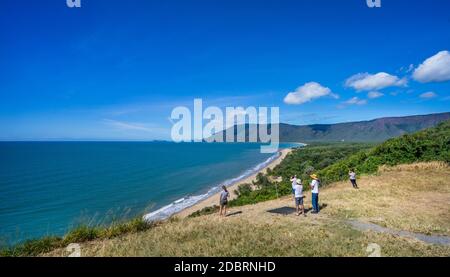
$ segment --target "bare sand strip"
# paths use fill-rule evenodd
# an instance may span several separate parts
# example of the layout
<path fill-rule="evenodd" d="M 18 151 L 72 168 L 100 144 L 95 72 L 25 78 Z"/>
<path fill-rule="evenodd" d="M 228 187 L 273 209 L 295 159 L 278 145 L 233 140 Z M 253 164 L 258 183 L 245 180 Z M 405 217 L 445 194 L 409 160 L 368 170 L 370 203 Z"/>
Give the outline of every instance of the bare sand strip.
<path fill-rule="evenodd" d="M 238 187 L 240 185 L 246 183 L 250 183 L 256 180 L 257 173 L 266 173 L 267 169 L 272 169 L 276 166 L 281 163 L 281 161 L 293 150 L 291 148 L 285 149 L 280 151 L 279 157 L 263 168 L 257 172 L 250 176 L 237 182 L 230 186 L 227 187 L 230 193 L 230 200 L 235 198 L 238 196 L 234 192 Z M 218 205 L 219 203 L 220 192 L 219 192 L 199 202 L 194 205 L 183 210 L 176 214 L 175 216 L 182 218 L 186 217 L 196 211 L 204 208 L 209 206 Z"/>

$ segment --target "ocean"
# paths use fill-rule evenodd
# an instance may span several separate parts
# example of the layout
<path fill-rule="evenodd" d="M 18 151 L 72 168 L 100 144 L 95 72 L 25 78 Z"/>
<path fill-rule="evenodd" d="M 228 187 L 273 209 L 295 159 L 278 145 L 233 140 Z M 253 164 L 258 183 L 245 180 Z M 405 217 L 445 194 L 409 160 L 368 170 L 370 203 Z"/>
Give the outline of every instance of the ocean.
<path fill-rule="evenodd" d="M 260 145 L 255 143 L 183 143 L 159 142 L 0 142 L 0 239 L 3 244 L 13 244 L 32 238 L 37 238 L 48 235 L 62 235 L 79 224 L 98 225 L 106 225 L 114 221 L 127 219 L 146 214 L 150 219 L 161 219 L 192 205 L 218 191 L 223 184 L 228 185 L 240 180 L 254 173 L 276 158 L 277 154 L 260 154 Z M 285 144 L 281 147 L 290 147 L 294 144 Z"/>

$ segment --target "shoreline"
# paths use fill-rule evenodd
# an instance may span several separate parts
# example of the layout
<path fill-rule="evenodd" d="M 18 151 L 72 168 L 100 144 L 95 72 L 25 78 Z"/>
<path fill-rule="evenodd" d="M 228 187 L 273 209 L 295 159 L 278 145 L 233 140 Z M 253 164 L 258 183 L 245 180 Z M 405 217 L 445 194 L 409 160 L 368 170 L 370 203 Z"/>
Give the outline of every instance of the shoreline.
<path fill-rule="evenodd" d="M 286 148 L 279 151 L 280 155 L 264 167 L 245 178 L 236 182 L 229 186 L 227 188 L 230 194 L 229 200 L 235 199 L 237 196 L 234 191 L 238 188 L 239 185 L 246 183 L 252 183 L 252 181 L 256 180 L 256 176 L 260 173 L 266 173 L 267 169 L 272 169 L 276 166 L 281 163 L 281 161 L 294 149 L 290 148 Z M 194 212 L 202 209 L 209 206 L 218 205 L 219 199 L 218 201 L 221 191 L 215 193 L 191 206 L 187 207 L 179 212 L 173 214 L 174 217 L 184 218 L 188 216 Z"/>

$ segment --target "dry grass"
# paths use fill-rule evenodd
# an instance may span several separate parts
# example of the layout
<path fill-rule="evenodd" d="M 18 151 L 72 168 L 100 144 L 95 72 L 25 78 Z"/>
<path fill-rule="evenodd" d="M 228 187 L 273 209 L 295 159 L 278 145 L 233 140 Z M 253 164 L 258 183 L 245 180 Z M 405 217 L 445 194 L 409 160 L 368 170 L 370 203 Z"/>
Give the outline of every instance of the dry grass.
<path fill-rule="evenodd" d="M 224 218 L 212 215 L 174 220 L 141 233 L 127 235 L 113 239 L 91 242 L 82 244 L 81 251 L 83 256 L 367 256 L 366 248 L 369 243 L 380 244 L 383 256 L 450 256 L 450 247 L 426 244 L 417 240 L 372 232 L 355 231 L 341 220 L 349 217 L 364 221 L 370 221 L 393 228 L 425 233 L 449 234 L 450 224 L 449 204 L 450 200 L 450 169 L 442 164 L 430 163 L 382 169 L 377 176 L 367 176 L 360 179 L 360 190 L 355 190 L 346 182 L 337 183 L 328 188 L 321 189 L 320 201 L 328 206 L 318 215 L 309 215 L 305 218 L 292 215 L 285 216 L 268 213 L 269 209 L 294 205 L 291 197 L 235 208 L 230 212 L 241 212 L 235 215 Z M 69 254 L 63 249 L 59 249 L 47 255 L 52 256 L 65 256 Z M 305 202 L 310 206 L 310 196 Z"/>
<path fill-rule="evenodd" d="M 178 222 L 163 225 L 145 233 L 130 235 L 111 240 L 99 241 L 83 245 L 81 249 L 83 256 L 367 256 L 366 249 L 368 244 L 374 242 L 380 245 L 384 256 L 450 256 L 450 248 L 427 245 L 417 241 L 395 237 L 390 235 L 360 232 L 336 221 L 323 219 L 316 222 L 312 220 L 303 223 L 303 219 L 292 216 L 277 216 L 278 220 L 271 223 L 254 222 L 244 218 L 230 218 L 222 220 L 213 215 L 205 218 L 185 219 Z M 52 253 L 52 255 L 67 255 L 63 249 Z"/>
<path fill-rule="evenodd" d="M 391 168 L 385 167 L 381 168 L 377 176 L 364 176 L 358 182 L 361 189 L 355 191 L 348 182 L 335 183 L 322 194 L 322 200 L 334 208 L 325 211 L 331 216 L 336 216 L 346 218 L 356 218 L 392 228 L 427 234 L 441 234 L 450 235 L 450 168 L 444 163 L 432 162 L 434 163 L 421 163 L 409 165 L 402 165 Z"/>
<path fill-rule="evenodd" d="M 385 172 L 396 171 L 394 172 L 403 171 L 425 171 L 430 170 L 434 171 L 439 170 L 449 170 L 449 166 L 447 163 L 440 161 L 435 161 L 433 162 L 422 162 L 411 164 L 406 164 L 394 166 L 388 166 L 384 165 L 379 168 L 379 173 Z"/>

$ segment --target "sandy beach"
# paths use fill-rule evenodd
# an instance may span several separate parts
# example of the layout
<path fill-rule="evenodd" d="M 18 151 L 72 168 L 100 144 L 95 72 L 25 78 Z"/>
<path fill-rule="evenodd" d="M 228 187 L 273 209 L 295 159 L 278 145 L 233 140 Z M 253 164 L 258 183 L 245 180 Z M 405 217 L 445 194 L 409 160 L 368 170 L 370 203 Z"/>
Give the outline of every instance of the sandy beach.
<path fill-rule="evenodd" d="M 233 199 L 238 196 L 234 192 L 238 187 L 240 185 L 246 183 L 250 183 L 255 180 L 258 173 L 266 173 L 268 168 L 272 169 L 282 161 L 293 149 L 289 148 L 288 149 L 284 149 L 280 151 L 281 153 L 278 158 L 273 161 L 265 167 L 246 178 L 228 187 L 228 191 L 230 192 L 230 196 L 229 200 Z M 183 218 L 198 210 L 211 206 L 219 204 L 219 198 L 220 192 L 219 192 L 199 202 L 194 205 L 183 210 L 176 214 L 177 217 Z"/>

